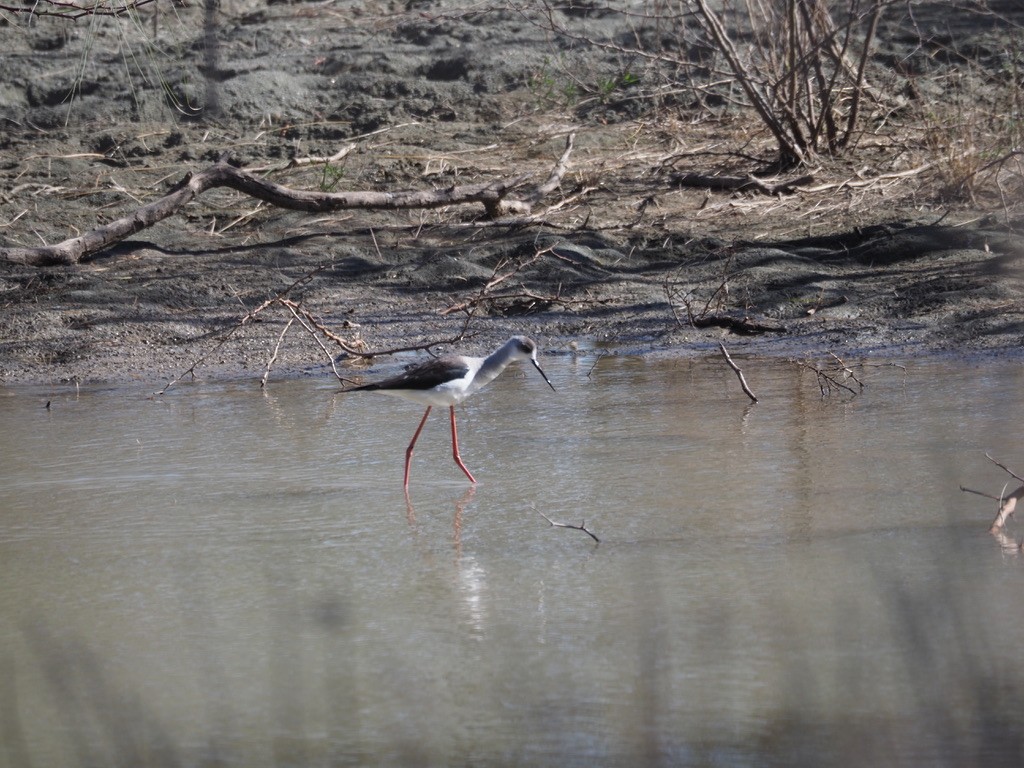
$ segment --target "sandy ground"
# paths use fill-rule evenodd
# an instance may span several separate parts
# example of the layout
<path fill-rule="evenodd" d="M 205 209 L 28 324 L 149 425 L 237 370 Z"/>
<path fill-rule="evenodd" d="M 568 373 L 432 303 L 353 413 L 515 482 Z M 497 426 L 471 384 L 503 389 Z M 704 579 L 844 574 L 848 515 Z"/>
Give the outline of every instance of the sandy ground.
<path fill-rule="evenodd" d="M 560 14 L 557 19 L 582 37 L 616 42 L 618 52 L 556 35 L 500 2 L 289 3 L 223 0 L 215 62 L 204 58 L 202 6 L 145 8 L 133 22 L 106 19 L 10 21 L 1 26 L 0 246 L 61 242 L 160 197 L 176 182 L 228 152 L 234 161 L 293 188 L 336 191 L 440 188 L 532 173 L 544 181 L 572 133 L 577 138 L 561 188 L 534 207 L 534 220 L 486 221 L 479 206 L 320 215 L 279 210 L 230 190 L 210 190 L 180 213 L 75 267 L 28 267 L 0 261 L 0 382 L 9 384 L 143 380 L 158 385 L 193 366 L 201 377 L 261 377 L 276 346 L 274 375 L 332 375 L 327 354 L 345 357 L 334 342 L 302 330 L 282 304 L 249 314 L 284 290 L 325 327 L 363 350 L 381 350 L 457 339 L 459 349 L 485 350 L 512 333 L 533 334 L 549 353 L 600 344 L 618 352 L 708 354 L 723 341 L 735 355 L 891 357 L 1020 353 L 1024 339 L 1024 248 L 1020 166 L 1008 162 L 997 193 L 950 196 L 949 177 L 981 123 L 950 121 L 941 108 L 967 100 L 1000 109 L 1001 71 L 1016 79 L 1024 11 L 1017 2 L 990 3 L 1000 15 L 954 12 L 945 3 L 917 4 L 912 18 L 896 7 L 884 18 L 871 76 L 881 92 L 856 151 L 816 166 L 814 183 L 790 195 L 681 188 L 679 173 L 749 174 L 772 145 L 748 113 L 696 103 L 671 66 L 623 54 L 621 47 L 656 34 L 633 18 L 599 12 Z M 346 156 L 326 164 L 303 159 L 329 157 L 348 147 Z"/>

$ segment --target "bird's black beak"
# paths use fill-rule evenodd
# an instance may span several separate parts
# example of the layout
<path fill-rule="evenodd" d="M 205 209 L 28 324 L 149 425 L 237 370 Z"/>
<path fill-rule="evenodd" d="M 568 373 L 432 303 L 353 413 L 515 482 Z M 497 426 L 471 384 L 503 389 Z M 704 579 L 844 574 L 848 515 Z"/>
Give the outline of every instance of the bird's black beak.
<path fill-rule="evenodd" d="M 531 361 L 545 381 L 553 391 L 557 391 L 544 372 L 539 364 L 536 360 L 531 358 Z"/>

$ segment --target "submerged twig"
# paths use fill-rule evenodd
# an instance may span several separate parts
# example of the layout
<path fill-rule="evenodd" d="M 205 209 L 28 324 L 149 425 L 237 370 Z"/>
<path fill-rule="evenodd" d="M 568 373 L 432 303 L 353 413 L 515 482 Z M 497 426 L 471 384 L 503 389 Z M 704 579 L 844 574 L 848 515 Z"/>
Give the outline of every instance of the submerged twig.
<path fill-rule="evenodd" d="M 548 521 L 551 526 L 555 527 L 579 530 L 590 536 L 595 542 L 600 543 L 600 538 L 591 531 L 585 526 L 585 520 L 581 521 L 581 525 L 576 525 L 554 521 L 549 517 L 539 510 L 536 510 L 544 519 Z"/>
<path fill-rule="evenodd" d="M 816 375 L 821 395 L 823 399 L 831 394 L 833 389 L 841 389 L 856 397 L 864 387 L 863 383 L 855 376 L 851 368 L 838 356 L 831 352 L 829 353 L 839 365 L 831 368 L 822 368 L 810 362 L 800 361 L 793 361 L 799 366 L 813 371 Z M 845 383 L 840 379 L 851 379 L 857 383 L 859 389 L 855 389 Z"/>

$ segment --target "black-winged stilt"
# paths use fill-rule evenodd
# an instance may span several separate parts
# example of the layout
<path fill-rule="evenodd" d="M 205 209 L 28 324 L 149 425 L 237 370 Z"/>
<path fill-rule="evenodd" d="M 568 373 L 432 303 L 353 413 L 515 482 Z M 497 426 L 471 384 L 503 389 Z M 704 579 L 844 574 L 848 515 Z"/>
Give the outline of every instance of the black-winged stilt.
<path fill-rule="evenodd" d="M 398 375 L 376 382 L 346 390 L 346 392 L 373 391 L 396 396 L 427 407 L 406 451 L 404 478 L 404 488 L 408 491 L 411 459 L 415 445 L 433 406 L 448 406 L 450 410 L 453 456 L 455 462 L 473 484 L 476 480 L 461 460 L 457 437 L 455 406 L 491 382 L 511 363 L 518 360 L 529 360 L 553 390 L 553 386 L 537 361 L 537 347 L 534 341 L 524 336 L 514 336 L 488 357 L 471 357 L 459 355 L 447 355 L 432 359 L 413 367 Z"/>

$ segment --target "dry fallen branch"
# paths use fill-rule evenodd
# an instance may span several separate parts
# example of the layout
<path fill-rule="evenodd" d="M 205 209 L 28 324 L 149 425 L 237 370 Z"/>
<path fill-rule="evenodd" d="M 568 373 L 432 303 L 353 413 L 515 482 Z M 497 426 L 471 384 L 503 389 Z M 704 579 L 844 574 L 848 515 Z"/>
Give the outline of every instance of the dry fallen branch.
<path fill-rule="evenodd" d="M 542 512 L 537 510 L 539 514 L 547 520 L 551 526 L 556 527 L 576 530 L 580 530 L 590 536 L 595 542 L 600 543 L 600 539 L 593 532 L 586 528 L 585 524 L 585 520 L 579 525 L 568 524 L 554 521 Z"/>
<path fill-rule="evenodd" d="M 213 347 L 194 361 L 187 369 L 174 378 L 167 382 L 163 388 L 154 394 L 163 395 L 171 388 L 188 376 L 195 378 L 197 369 L 212 355 L 229 341 L 234 334 L 245 326 L 254 321 L 264 310 L 311 280 L 318 273 L 326 269 L 328 265 L 320 265 L 295 280 L 272 298 L 265 301 L 256 308 L 250 311 L 226 329 L 221 329 L 208 335 L 221 337 Z M 283 333 L 273 353 L 275 359 L 284 335 Z"/>
<path fill-rule="evenodd" d="M 928 162 L 914 168 L 901 171 L 884 173 L 866 178 L 859 176 L 855 179 L 847 179 L 837 182 L 826 183 L 801 190 L 810 193 L 815 193 L 827 191 L 837 191 L 845 189 L 870 187 L 879 184 L 880 182 L 904 179 L 921 174 L 932 167 L 933 163 Z"/>
<path fill-rule="evenodd" d="M 706 189 L 717 191 L 756 192 L 771 196 L 796 193 L 798 187 L 812 183 L 816 179 L 812 174 L 803 175 L 789 180 L 776 183 L 769 183 L 752 175 L 742 176 L 717 176 L 690 172 L 674 175 L 671 182 L 676 186 Z"/>
<path fill-rule="evenodd" d="M 116 243 L 171 216 L 205 191 L 219 187 L 228 187 L 281 208 L 317 213 L 356 209 L 390 210 L 445 207 L 450 205 L 474 203 L 482 204 L 490 218 L 498 217 L 508 210 L 527 214 L 533 203 L 557 187 L 566 168 L 574 137 L 569 135 L 566 148 L 548 179 L 524 200 L 505 200 L 509 193 L 526 182 L 533 174 L 521 174 L 509 179 L 429 190 L 389 192 L 370 191 L 324 192 L 293 189 L 264 179 L 247 170 L 232 166 L 224 156 L 212 166 L 194 174 L 190 172 L 163 197 L 139 208 L 134 212 L 84 234 L 56 244 L 32 247 L 16 246 L 0 248 L 0 260 L 36 266 L 77 263 L 87 259 Z"/>
<path fill-rule="evenodd" d="M 282 343 L 296 318 L 294 316 L 288 320 L 284 328 L 279 335 L 277 342 L 266 365 L 264 374 L 260 382 L 260 387 L 265 388 L 273 364 L 276 360 Z"/>
<path fill-rule="evenodd" d="M 990 461 L 995 464 L 1009 474 L 1015 479 L 1024 483 L 1024 478 L 1011 470 L 1005 465 L 994 458 L 986 452 L 985 457 Z"/>
<path fill-rule="evenodd" d="M 13 14 L 23 14 L 37 17 L 52 16 L 76 21 L 81 18 L 95 16 L 125 17 L 134 13 L 140 8 L 155 2 L 157 0 L 124 0 L 120 2 L 112 2 L 88 0 L 81 2 L 71 2 L 60 0 L 46 0 L 38 2 L 20 4 L 0 3 L 0 11 Z"/>
<path fill-rule="evenodd" d="M 286 308 L 297 321 L 315 338 L 319 341 L 319 334 L 331 341 L 341 348 L 346 355 L 353 357 L 371 358 L 377 356 L 366 351 L 365 344 L 360 340 L 352 342 L 332 332 L 322 323 L 315 318 L 310 311 L 300 306 L 300 304 L 284 297 L 277 297 L 276 302 Z M 334 356 L 327 353 L 333 364 Z M 322 349 L 327 352 L 326 348 L 321 344 Z"/>
<path fill-rule="evenodd" d="M 719 347 L 727 363 L 736 374 L 740 382 L 742 390 L 750 399 L 753 403 L 757 403 L 758 399 L 749 388 L 742 371 L 734 362 L 728 352 L 724 344 L 720 342 Z"/>
<path fill-rule="evenodd" d="M 204 354 L 194 360 L 188 368 L 170 381 L 154 395 L 162 395 L 189 375 L 195 378 L 197 369 L 205 363 L 208 358 L 220 349 L 240 330 L 256 320 L 259 316 L 275 306 L 284 308 L 289 314 L 288 321 L 280 333 L 268 359 L 261 381 L 261 387 L 265 386 L 287 334 L 296 321 L 317 342 L 331 366 L 335 376 L 342 384 L 346 381 L 336 366 L 337 356 L 330 351 L 324 343 L 324 339 L 336 345 L 346 357 L 366 359 L 412 351 L 428 350 L 436 346 L 454 344 L 466 338 L 469 325 L 469 318 L 456 335 L 446 339 L 438 339 L 419 344 L 370 351 L 362 338 L 348 339 L 332 331 L 299 302 L 287 297 L 299 287 L 308 283 L 319 273 L 333 265 L 321 265 L 302 276 L 271 298 L 266 300 L 230 325 L 206 335 L 210 337 L 220 337 L 215 345 Z"/>
<path fill-rule="evenodd" d="M 829 396 L 835 390 L 842 390 L 856 397 L 863 390 L 864 386 L 851 367 L 835 354 L 830 352 L 829 354 L 837 364 L 831 367 L 822 367 L 806 361 L 795 361 L 798 366 L 813 371 L 816 375 L 822 398 Z M 853 381 L 857 386 L 856 390 L 846 382 Z"/>
<path fill-rule="evenodd" d="M 282 172 L 298 168 L 313 166 L 329 165 L 343 159 L 356 149 L 357 145 L 353 144 L 348 144 L 333 155 L 329 156 L 308 156 L 293 158 L 285 162 L 272 165 L 251 166 L 245 170 L 251 173 L 259 173 Z"/>
<path fill-rule="evenodd" d="M 284 338 L 293 321 L 298 321 L 316 342 L 330 362 L 334 375 L 343 384 L 345 380 L 337 368 L 335 358 L 326 347 L 317 330 L 319 328 L 308 311 L 301 309 L 296 303 L 281 297 L 278 302 L 292 313 L 288 324 L 282 333 L 278 345 Z M 273 356 L 268 362 L 266 373 L 261 383 L 261 387 L 265 386 L 267 377 L 269 376 L 270 368 L 277 354 L 276 347 Z M 339 343 L 343 350 L 350 346 L 345 340 L 331 334 L 331 337 Z M 328 331 L 324 329 L 322 334 L 326 335 Z M 357 356 L 362 353 L 353 353 Z"/>
<path fill-rule="evenodd" d="M 563 152 L 546 181 L 524 196 L 522 202 L 531 207 L 545 197 L 551 194 L 560 187 L 562 179 L 567 171 L 569 158 L 574 147 L 575 133 L 569 133 L 566 139 L 566 144 Z"/>

